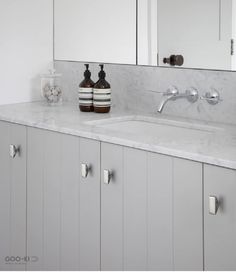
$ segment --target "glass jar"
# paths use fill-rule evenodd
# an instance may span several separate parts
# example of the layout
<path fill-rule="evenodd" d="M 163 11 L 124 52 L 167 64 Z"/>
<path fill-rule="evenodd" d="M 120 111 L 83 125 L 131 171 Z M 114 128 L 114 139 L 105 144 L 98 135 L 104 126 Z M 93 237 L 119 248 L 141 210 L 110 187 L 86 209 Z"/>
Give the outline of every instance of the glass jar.
<path fill-rule="evenodd" d="M 45 98 L 48 104 L 53 106 L 54 105 L 60 105 L 62 102 L 62 97 L 61 78 L 61 74 L 56 74 L 55 68 L 51 70 L 49 70 L 49 74 L 42 75 L 41 78 L 41 93 L 43 98 Z"/>

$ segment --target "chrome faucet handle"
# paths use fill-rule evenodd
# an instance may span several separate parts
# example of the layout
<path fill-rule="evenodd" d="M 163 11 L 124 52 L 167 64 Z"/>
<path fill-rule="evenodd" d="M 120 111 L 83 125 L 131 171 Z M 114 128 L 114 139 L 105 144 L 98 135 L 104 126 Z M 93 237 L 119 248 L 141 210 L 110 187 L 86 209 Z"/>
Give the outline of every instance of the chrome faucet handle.
<path fill-rule="evenodd" d="M 172 87 L 168 88 L 166 92 L 165 91 L 163 95 L 167 95 L 167 96 L 171 95 L 175 96 L 179 94 L 179 91 L 177 87 L 175 86 L 170 86 Z"/>
<path fill-rule="evenodd" d="M 162 94 L 164 96 L 174 95 L 178 95 L 179 93 L 179 91 L 177 87 L 173 86 L 170 87 L 165 91 L 164 92 L 158 91 L 154 93 Z"/>
<path fill-rule="evenodd" d="M 214 105 L 218 104 L 218 103 L 223 101 L 223 98 L 222 100 L 218 91 L 216 89 L 212 88 L 211 91 L 206 92 L 204 96 L 200 97 L 201 100 L 206 100 L 210 105 Z"/>
<path fill-rule="evenodd" d="M 176 86 L 172 86 L 163 93 L 162 98 L 159 104 L 157 112 L 161 113 L 166 103 L 171 100 L 174 101 L 179 97 L 180 97 L 179 91 Z"/>
<path fill-rule="evenodd" d="M 187 100 L 192 103 L 193 103 L 197 102 L 199 98 L 199 94 L 197 89 L 193 87 L 192 87 L 188 89 L 187 89 L 185 93 L 186 95 Z"/>
<path fill-rule="evenodd" d="M 168 101 L 174 101 L 181 98 L 187 99 L 188 101 L 192 103 L 196 102 L 199 98 L 198 90 L 192 87 L 186 90 L 185 92 L 181 93 L 179 91 L 177 87 L 173 86 L 171 86 L 164 94 L 163 92 L 163 96 L 158 106 L 158 110 L 156 110 L 160 113 L 162 112 L 164 107 Z"/>

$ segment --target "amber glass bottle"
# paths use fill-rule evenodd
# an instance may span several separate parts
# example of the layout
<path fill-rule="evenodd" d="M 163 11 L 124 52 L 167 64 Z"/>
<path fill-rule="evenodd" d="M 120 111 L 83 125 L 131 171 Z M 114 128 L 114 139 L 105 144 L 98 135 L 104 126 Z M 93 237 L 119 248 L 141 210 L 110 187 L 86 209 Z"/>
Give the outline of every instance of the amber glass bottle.
<path fill-rule="evenodd" d="M 107 113 L 110 111 L 111 105 L 111 87 L 109 83 L 105 80 L 106 75 L 104 71 L 104 65 L 102 64 L 100 64 L 101 70 L 98 75 L 100 77 L 99 78 L 98 82 L 94 85 L 93 94 L 94 112 L 99 113 Z"/>
<path fill-rule="evenodd" d="M 81 111 L 84 112 L 90 112 L 94 111 L 93 102 L 93 91 L 94 83 L 91 79 L 91 73 L 89 70 L 89 64 L 85 64 L 86 69 L 84 73 L 84 80 L 80 83 L 79 88 L 79 106 Z"/>

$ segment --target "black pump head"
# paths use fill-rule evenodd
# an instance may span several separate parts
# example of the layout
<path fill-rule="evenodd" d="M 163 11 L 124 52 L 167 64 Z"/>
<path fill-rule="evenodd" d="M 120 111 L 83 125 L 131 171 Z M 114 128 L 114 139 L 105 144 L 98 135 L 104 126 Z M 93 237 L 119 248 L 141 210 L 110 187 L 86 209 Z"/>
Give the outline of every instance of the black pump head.
<path fill-rule="evenodd" d="M 100 64 L 99 67 L 100 65 L 101 70 L 98 75 L 100 79 L 105 79 L 106 75 L 106 73 L 104 71 L 104 64 Z"/>
<path fill-rule="evenodd" d="M 89 79 L 91 76 L 91 72 L 89 70 L 89 64 L 85 64 L 86 69 L 84 73 L 84 77 L 87 79 Z"/>

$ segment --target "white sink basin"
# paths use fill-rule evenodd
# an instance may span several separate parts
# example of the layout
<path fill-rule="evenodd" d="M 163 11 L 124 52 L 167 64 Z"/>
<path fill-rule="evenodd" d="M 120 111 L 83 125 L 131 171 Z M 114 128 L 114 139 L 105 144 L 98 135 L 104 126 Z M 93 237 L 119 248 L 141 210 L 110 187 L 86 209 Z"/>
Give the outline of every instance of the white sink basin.
<path fill-rule="evenodd" d="M 138 135 L 146 135 L 148 136 L 162 138 L 171 140 L 172 139 L 181 139 L 182 136 L 185 139 L 204 139 L 206 136 L 221 130 L 223 129 L 217 127 L 205 125 L 194 124 L 186 122 L 183 122 L 166 119 L 161 119 L 149 117 L 141 116 L 127 116 L 125 117 L 113 118 L 101 120 L 87 122 L 87 124 L 93 125 L 97 127 L 106 129 L 112 131 L 131 134 Z"/>

